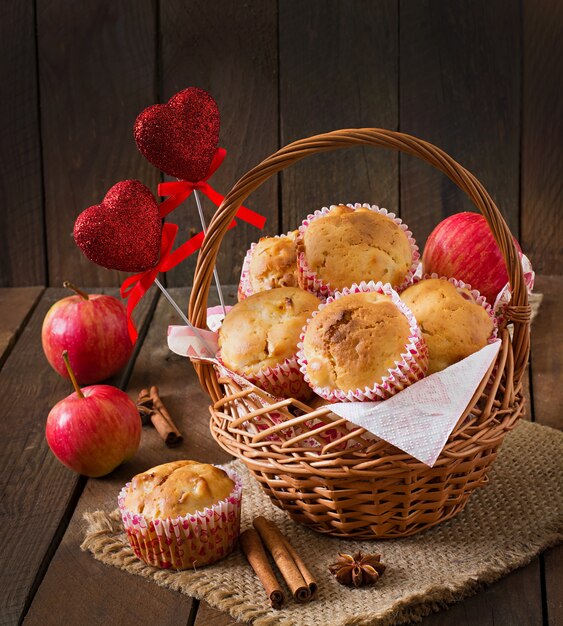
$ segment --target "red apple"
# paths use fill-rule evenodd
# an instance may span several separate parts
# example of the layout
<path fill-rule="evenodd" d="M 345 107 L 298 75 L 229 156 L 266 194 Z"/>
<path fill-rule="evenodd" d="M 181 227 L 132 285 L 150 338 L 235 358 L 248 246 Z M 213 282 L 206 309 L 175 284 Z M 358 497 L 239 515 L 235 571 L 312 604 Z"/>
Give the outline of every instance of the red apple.
<path fill-rule="evenodd" d="M 138 449 L 141 433 L 141 421 L 137 408 L 127 394 L 117 388 L 107 385 L 90 386 L 80 389 L 69 365 L 69 375 L 76 390 L 53 407 L 48 415 L 46 427 L 46 439 L 52 451 L 61 462 L 71 469 L 89 477 L 100 477 L 109 473 L 124 461 L 131 459 Z M 65 360 L 69 361 L 65 351 Z"/>
<path fill-rule="evenodd" d="M 427 240 L 422 259 L 424 273 L 435 273 L 441 276 L 456 278 L 470 284 L 472 288 L 478 290 L 492 306 L 498 294 L 509 281 L 505 261 L 485 218 L 478 213 L 462 212 L 447 218 L 438 224 Z M 521 250 L 518 242 L 513 240 L 521 257 Z"/>
<path fill-rule="evenodd" d="M 73 289 L 77 294 L 60 300 L 51 307 L 44 320 L 42 330 L 42 343 L 45 354 L 50 364 L 61 376 L 69 378 L 61 355 L 64 350 L 68 351 L 71 364 L 79 384 L 91 384 L 105 380 L 118 372 L 127 362 L 133 350 L 133 345 L 128 333 L 126 310 L 123 304 L 117 299 L 111 296 L 98 294 L 89 295 L 65 281 L 64 286 Z"/>

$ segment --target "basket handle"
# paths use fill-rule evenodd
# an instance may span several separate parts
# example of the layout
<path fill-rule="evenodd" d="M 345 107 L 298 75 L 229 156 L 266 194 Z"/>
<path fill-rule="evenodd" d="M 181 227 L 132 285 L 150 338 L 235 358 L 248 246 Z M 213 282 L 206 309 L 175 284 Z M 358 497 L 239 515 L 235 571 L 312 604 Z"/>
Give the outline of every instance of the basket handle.
<path fill-rule="evenodd" d="M 510 231 L 498 208 L 480 182 L 468 171 L 442 150 L 430 143 L 404 133 L 381 129 L 364 128 L 339 130 L 299 140 L 287 145 L 268 157 L 240 178 L 225 198 L 210 222 L 197 260 L 192 291 L 190 297 L 188 314 L 191 322 L 199 327 L 205 328 L 208 295 L 212 279 L 212 274 L 220 244 L 235 214 L 247 197 L 273 175 L 304 158 L 318 153 L 360 145 L 369 145 L 397 150 L 421 159 L 447 175 L 469 198 L 486 219 L 505 260 L 512 292 L 512 299 L 507 311 L 507 319 L 514 322 L 513 346 L 515 366 L 514 377 L 519 382 L 528 359 L 529 345 L 530 308 L 520 260 Z M 202 384 L 214 398 L 219 392 L 211 365 L 200 365 L 196 368 Z"/>

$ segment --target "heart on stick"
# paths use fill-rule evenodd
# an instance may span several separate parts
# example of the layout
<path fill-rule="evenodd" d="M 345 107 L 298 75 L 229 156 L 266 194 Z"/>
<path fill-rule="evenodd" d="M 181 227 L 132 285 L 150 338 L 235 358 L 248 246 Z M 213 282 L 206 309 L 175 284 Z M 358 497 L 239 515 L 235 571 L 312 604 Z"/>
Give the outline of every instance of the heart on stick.
<path fill-rule="evenodd" d="M 149 189 L 137 180 L 127 180 L 118 183 L 110 188 L 101 204 L 92 206 L 84 210 L 76 220 L 73 234 L 76 243 L 88 259 L 103 267 L 128 272 L 142 272 L 155 266 L 159 260 L 162 225 L 157 201 Z"/>
<path fill-rule="evenodd" d="M 207 174 L 218 145 L 220 122 L 218 107 L 214 99 L 204 90 L 195 87 L 191 87 L 181 91 L 172 97 L 167 104 L 150 106 L 139 114 L 134 125 L 134 137 L 139 150 L 148 161 L 167 174 L 176 178 L 192 182 L 203 180 Z"/>

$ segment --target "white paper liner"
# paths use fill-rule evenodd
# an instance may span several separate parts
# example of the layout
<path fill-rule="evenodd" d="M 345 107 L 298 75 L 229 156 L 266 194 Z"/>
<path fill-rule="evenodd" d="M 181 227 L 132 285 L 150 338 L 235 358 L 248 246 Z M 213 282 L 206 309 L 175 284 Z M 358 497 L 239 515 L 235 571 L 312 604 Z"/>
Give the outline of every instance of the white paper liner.
<path fill-rule="evenodd" d="M 126 509 L 124 504 L 126 491 L 131 483 L 127 483 L 118 496 L 118 502 L 125 530 L 132 548 L 136 556 L 151 565 L 164 569 L 190 569 L 213 563 L 228 555 L 234 548 L 240 532 L 240 520 L 242 489 L 242 479 L 231 469 L 220 466 L 236 484 L 234 488 L 227 498 L 201 511 L 179 517 L 148 520 L 141 514 L 134 513 Z"/>
<path fill-rule="evenodd" d="M 253 253 L 258 243 L 254 242 L 248 250 L 244 258 L 237 294 L 238 302 L 254 294 L 251 284 L 250 275 L 250 265 Z M 273 238 L 290 237 L 293 231 L 289 231 L 288 233 L 267 238 Z"/>
<path fill-rule="evenodd" d="M 224 320 L 225 316 L 234 307 L 232 306 L 226 305 L 224 309 L 221 305 L 217 305 L 212 307 L 208 307 L 207 312 L 207 327 L 213 332 L 217 332 L 221 326 Z"/>
<path fill-rule="evenodd" d="M 297 263 L 299 275 L 299 283 L 302 288 L 315 294 L 323 300 L 337 292 L 329 283 L 322 280 L 308 265 L 303 247 L 303 238 L 306 230 L 312 221 L 327 215 L 338 205 L 332 205 L 328 207 L 324 207 L 307 216 L 299 228 L 299 234 L 297 240 Z M 412 233 L 405 224 L 393 213 L 389 212 L 384 208 L 380 208 L 376 205 L 355 203 L 344 205 L 354 209 L 367 208 L 375 212 L 388 217 L 404 231 L 411 247 L 412 255 L 412 263 L 402 283 L 397 286 L 391 286 L 399 293 L 411 284 L 413 276 L 419 264 L 420 252 Z"/>
<path fill-rule="evenodd" d="M 388 398 L 425 376 L 428 366 L 428 349 L 415 318 L 409 308 L 403 303 L 398 294 L 389 284 L 371 282 L 362 282 L 342 290 L 329 297 L 326 302 L 321 304 L 304 326 L 298 346 L 297 358 L 300 368 L 305 380 L 318 395 L 332 402 L 380 401 Z M 394 304 L 407 319 L 409 323 L 409 339 L 400 360 L 395 362 L 395 367 L 390 369 L 388 374 L 370 388 L 351 390 L 347 392 L 336 389 L 318 387 L 311 382 L 307 372 L 307 359 L 304 353 L 303 344 L 306 329 L 311 320 L 330 303 L 344 296 L 355 293 L 365 293 L 374 291 L 389 296 Z"/>

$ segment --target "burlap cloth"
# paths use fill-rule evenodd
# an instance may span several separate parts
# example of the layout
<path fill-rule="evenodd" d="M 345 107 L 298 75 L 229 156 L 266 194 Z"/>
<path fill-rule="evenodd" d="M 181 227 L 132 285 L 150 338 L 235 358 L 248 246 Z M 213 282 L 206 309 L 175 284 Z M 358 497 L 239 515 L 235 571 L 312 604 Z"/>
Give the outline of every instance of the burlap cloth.
<path fill-rule="evenodd" d="M 200 570 L 179 572 L 158 570 L 144 564 L 135 557 L 126 540 L 117 510 L 110 513 L 96 511 L 85 515 L 88 525 L 82 549 L 91 551 L 100 561 L 153 580 L 158 584 L 201 599 L 239 619 L 251 621 L 257 626 L 291 626 L 399 624 L 419 620 L 426 615 L 473 593 L 485 583 L 491 583 L 510 571 L 527 563 L 542 550 L 561 541 L 563 537 L 563 433 L 523 421 L 506 439 L 490 474 L 490 485 L 474 493 L 464 511 L 452 520 L 419 535 L 406 539 L 356 542 L 322 536 L 292 522 L 285 513 L 273 506 L 239 460 L 233 465 L 244 477 L 242 528 L 247 528 L 255 516 L 261 514 L 275 520 L 316 575 L 319 585 L 318 600 L 300 606 L 290 599 L 282 611 L 269 608 L 263 589 L 243 556 L 237 552 L 221 562 Z M 388 570 L 373 588 L 351 589 L 340 586 L 326 570 L 338 552 L 349 552 L 360 549 L 382 554 Z"/>

